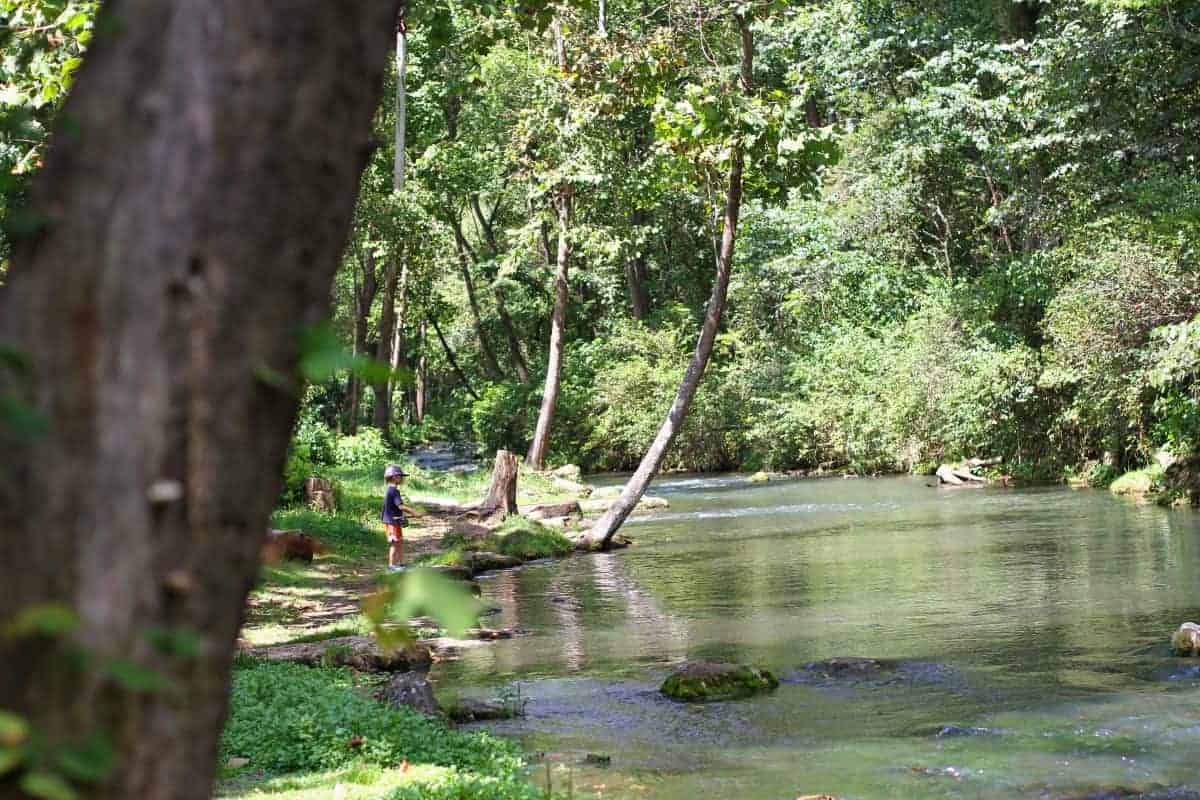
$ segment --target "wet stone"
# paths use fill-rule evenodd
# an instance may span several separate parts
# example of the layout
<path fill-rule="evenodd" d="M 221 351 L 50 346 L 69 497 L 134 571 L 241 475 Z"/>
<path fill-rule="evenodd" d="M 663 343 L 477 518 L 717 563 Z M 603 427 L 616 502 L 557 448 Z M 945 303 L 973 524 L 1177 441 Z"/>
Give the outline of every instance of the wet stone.
<path fill-rule="evenodd" d="M 709 662 L 689 662 L 678 669 L 663 682 L 660 691 L 672 699 L 690 702 L 699 702 L 738 699 L 774 690 L 780 683 L 769 671 L 744 665 Z"/>

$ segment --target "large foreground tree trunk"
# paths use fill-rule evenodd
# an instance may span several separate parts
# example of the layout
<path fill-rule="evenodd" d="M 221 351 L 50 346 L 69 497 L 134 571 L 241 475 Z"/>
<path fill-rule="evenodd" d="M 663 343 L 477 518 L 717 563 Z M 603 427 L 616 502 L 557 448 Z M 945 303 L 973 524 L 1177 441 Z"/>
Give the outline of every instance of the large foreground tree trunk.
<path fill-rule="evenodd" d="M 39 436 L 0 427 L 0 624 L 52 603 L 71 607 L 80 620 L 73 632 L 39 638 L 0 636 L 0 707 L 24 715 L 48 748 L 101 736 L 116 750 L 115 771 L 77 793 L 92 800 L 198 800 L 209 798 L 234 643 L 274 499 L 302 388 L 295 376 L 302 329 L 327 317 L 332 278 L 346 239 L 396 12 L 394 2 L 329 3 L 325 0 L 108 0 L 30 201 L 40 228 L 16 243 L 7 286 L 0 290 L 0 348 L 19 357 L 0 361 L 0 394 L 31 407 L 45 422 Z M 156 692 L 131 677 L 130 661 L 167 680 Z M 20 768 L 0 778 L 0 797 L 19 797 Z M 17 359 L 27 371 L 7 369 Z"/>
<path fill-rule="evenodd" d="M 659 469 L 668 449 L 683 423 L 707 365 L 724 310 L 734 253 L 742 193 L 744 157 L 741 147 L 736 144 L 731 148 L 731 161 L 728 176 L 721 243 L 716 258 L 716 274 L 700 335 L 691 359 L 667 416 L 635 472 L 630 478 L 617 499 L 591 529 L 585 538 L 586 545 L 593 548 L 606 548 L 617 531 L 636 506 Z M 753 59 L 753 37 L 747 21 L 739 15 L 737 19 L 741 38 L 741 89 L 748 93 L 751 87 Z"/>
<path fill-rule="evenodd" d="M 525 461 L 531 469 L 544 470 L 550 434 L 560 388 L 566 314 L 569 296 L 568 272 L 570 252 L 569 231 L 572 201 L 569 187 L 563 187 L 555 201 L 558 225 L 557 269 L 555 283 L 555 300 L 553 308 L 547 371 L 541 405 L 533 439 Z"/>

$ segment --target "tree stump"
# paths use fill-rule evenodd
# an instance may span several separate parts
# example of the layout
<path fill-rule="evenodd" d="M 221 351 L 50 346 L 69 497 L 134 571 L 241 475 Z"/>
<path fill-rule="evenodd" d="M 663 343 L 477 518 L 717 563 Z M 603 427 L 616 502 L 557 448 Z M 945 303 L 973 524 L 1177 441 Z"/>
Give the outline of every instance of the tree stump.
<path fill-rule="evenodd" d="M 516 457 L 511 451 L 497 450 L 489 492 L 479 507 L 479 511 L 486 516 L 503 518 L 519 513 L 516 499 L 517 491 L 518 467 Z"/>
<path fill-rule="evenodd" d="M 335 496 L 332 483 L 328 480 L 315 476 L 311 476 L 305 480 L 305 494 L 307 503 L 313 510 L 331 513 L 336 510 Z"/>

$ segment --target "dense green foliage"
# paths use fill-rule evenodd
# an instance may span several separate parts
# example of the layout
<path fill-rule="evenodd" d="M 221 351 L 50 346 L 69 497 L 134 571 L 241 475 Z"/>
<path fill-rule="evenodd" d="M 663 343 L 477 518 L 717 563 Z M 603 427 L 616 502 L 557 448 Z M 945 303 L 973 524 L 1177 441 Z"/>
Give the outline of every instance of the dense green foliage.
<path fill-rule="evenodd" d="M 826 0 L 758 20 L 756 82 L 791 97 L 796 113 L 828 139 L 794 140 L 799 148 L 836 143 L 841 159 L 817 171 L 819 185 L 794 184 L 765 165 L 752 178 L 724 330 L 668 467 L 690 469 L 836 467 L 868 472 L 918 468 L 961 456 L 1002 456 L 1017 475 L 1077 474 L 1146 462 L 1156 450 L 1193 451 L 1198 442 L 1196 313 L 1200 310 L 1200 184 L 1196 170 L 1200 134 L 1200 13 L 1188 3 L 933 3 Z M 712 269 L 711 181 L 680 163 L 680 153 L 704 173 L 706 140 L 737 114 L 681 61 L 695 30 L 610 3 L 607 36 L 596 35 L 594 11 L 565 16 L 566 81 L 560 80 L 550 37 L 486 27 L 465 11 L 453 20 L 468 47 L 437 66 L 418 57 L 409 78 L 417 93 L 410 144 L 416 175 L 408 191 L 426 210 L 420 244 L 430 252 L 410 262 L 432 294 L 409 293 L 438 319 L 476 396 L 465 390 L 439 343 L 410 316 L 405 364 L 423 363 L 424 418 L 416 423 L 413 383 L 397 388 L 402 418 L 388 433 L 399 446 L 426 437 L 462 437 L 523 452 L 535 424 L 549 313 L 554 223 L 545 194 L 563 174 L 555 161 L 571 156 L 576 184 L 572 291 L 562 393 L 551 443 L 552 462 L 627 469 L 638 460 L 670 403 L 692 347 Z M 347 426 L 345 392 L 332 383 L 310 407 L 332 426 Z M 763 117 L 763 135 L 782 153 L 797 116 Z M 730 27 L 715 17 L 706 30 L 727 64 Z M 634 313 L 630 274 L 642 267 L 648 313 Z M 522 381 L 506 341 L 511 332 L 533 375 Z M 339 304 L 348 343 L 356 310 L 350 301 Z M 657 78 L 663 69 L 684 71 L 676 87 Z M 458 264 L 454 272 L 432 270 L 426 263 Z M 696 114 L 686 131 L 679 115 Z"/>

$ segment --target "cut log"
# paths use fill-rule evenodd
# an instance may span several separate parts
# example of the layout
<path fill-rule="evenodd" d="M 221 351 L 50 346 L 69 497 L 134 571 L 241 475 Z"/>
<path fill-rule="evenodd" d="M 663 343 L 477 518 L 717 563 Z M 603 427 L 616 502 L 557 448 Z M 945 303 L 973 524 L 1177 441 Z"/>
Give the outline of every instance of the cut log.
<path fill-rule="evenodd" d="M 489 492 L 483 502 L 479 505 L 478 510 L 482 515 L 504 518 L 518 513 L 516 498 L 517 491 L 518 467 L 516 457 L 512 452 L 505 450 L 497 450 Z"/>
<path fill-rule="evenodd" d="M 935 474 L 939 480 L 939 483 L 951 485 L 962 485 L 966 482 L 963 479 L 956 475 L 954 469 L 949 465 L 944 464 L 939 466 Z"/>
<path fill-rule="evenodd" d="M 967 482 L 982 482 L 986 483 L 987 479 L 983 477 L 975 475 L 965 468 L 952 469 L 953 475 Z"/>
<path fill-rule="evenodd" d="M 583 516 L 579 501 L 569 501 L 562 503 L 541 504 L 528 507 L 524 513 L 527 518 L 538 520 L 543 520 L 560 517 L 578 517 Z"/>

